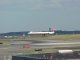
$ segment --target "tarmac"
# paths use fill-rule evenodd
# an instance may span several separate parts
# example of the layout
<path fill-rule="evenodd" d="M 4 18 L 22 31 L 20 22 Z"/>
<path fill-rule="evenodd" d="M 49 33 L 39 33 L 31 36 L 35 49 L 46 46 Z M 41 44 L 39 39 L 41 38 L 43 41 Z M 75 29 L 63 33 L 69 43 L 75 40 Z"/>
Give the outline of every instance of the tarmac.
<path fill-rule="evenodd" d="M 22 53 L 18 53 L 18 51 L 22 51 L 28 49 L 28 48 L 23 48 L 23 47 L 25 44 L 31 44 L 32 46 L 31 46 L 31 49 L 35 49 L 35 48 L 54 48 L 54 47 L 59 47 L 59 46 L 61 47 L 62 46 L 62 47 L 70 47 L 70 45 L 71 45 L 72 48 L 72 46 L 71 43 L 68 43 L 68 42 L 64 42 L 67 43 L 68 46 L 66 46 L 66 44 L 63 45 L 63 43 L 62 42 L 64 41 L 58 41 L 58 40 L 11 40 L 11 43 L 10 44 L 2 44 L 0 45 L 0 60 L 11 60 L 11 56 L 13 56 L 13 55 L 21 55 Z M 78 42 L 75 43 L 75 45 L 77 44 L 79 44 L 79 45 L 75 46 L 76 47 L 78 46 L 78 47 L 80 47 L 80 43 Z M 47 44 L 44 47 L 43 45 L 38 45 L 38 46 L 36 45 L 38 43 L 38 44 Z M 62 43 L 62 45 L 58 43 Z M 55 45 L 55 44 L 59 44 L 59 45 Z M 74 42 L 72 44 L 74 44 Z M 70 44 L 69 46 L 68 44 Z M 48 45 L 50 45 L 50 47 Z M 26 43 L 25 42 L 26 42 Z M 61 46 L 60 46 L 61 45 Z M 74 46 L 73 46 L 74 47 Z M 74 60 L 74 59 L 73 59 Z M 80 60 L 80 59 L 79 59 Z"/>

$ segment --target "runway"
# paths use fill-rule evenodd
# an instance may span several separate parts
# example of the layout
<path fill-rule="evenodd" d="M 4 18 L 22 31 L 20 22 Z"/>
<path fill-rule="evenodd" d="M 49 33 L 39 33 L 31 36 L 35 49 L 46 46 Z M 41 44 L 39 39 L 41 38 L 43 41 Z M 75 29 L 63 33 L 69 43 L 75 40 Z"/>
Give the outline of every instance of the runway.
<path fill-rule="evenodd" d="M 31 44 L 37 46 L 42 46 L 53 45 L 79 45 L 80 43 L 80 42 L 74 42 L 76 43 L 72 42 L 74 43 L 41 43 Z"/>

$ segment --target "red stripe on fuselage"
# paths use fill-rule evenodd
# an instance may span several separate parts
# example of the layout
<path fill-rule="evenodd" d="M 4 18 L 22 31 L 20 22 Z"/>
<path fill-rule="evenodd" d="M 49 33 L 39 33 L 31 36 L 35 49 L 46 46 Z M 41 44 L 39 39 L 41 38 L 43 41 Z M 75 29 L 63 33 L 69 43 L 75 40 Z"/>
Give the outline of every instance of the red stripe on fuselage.
<path fill-rule="evenodd" d="M 49 34 L 49 32 L 31 32 L 28 34 Z"/>

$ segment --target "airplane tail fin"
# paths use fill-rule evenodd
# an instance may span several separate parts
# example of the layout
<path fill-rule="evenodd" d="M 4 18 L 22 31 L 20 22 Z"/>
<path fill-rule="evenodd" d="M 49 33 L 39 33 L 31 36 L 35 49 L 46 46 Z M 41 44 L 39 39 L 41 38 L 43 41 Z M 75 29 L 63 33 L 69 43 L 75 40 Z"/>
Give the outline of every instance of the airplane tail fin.
<path fill-rule="evenodd" d="M 53 27 L 51 28 L 49 28 L 49 32 L 55 32 L 57 30 Z"/>

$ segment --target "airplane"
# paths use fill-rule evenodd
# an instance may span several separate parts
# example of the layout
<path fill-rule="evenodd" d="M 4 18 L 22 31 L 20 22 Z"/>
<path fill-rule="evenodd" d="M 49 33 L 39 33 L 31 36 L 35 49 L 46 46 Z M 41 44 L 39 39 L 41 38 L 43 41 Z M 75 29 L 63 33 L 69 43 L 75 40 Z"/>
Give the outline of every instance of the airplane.
<path fill-rule="evenodd" d="M 36 34 L 41 35 L 52 34 L 56 33 L 55 32 L 55 30 L 51 29 L 47 32 L 48 31 L 38 32 L 33 32 L 31 31 L 27 34 L 32 35 L 38 35 Z"/>
<path fill-rule="evenodd" d="M 54 32 L 32 32 L 32 31 L 27 34 L 54 34 Z"/>

